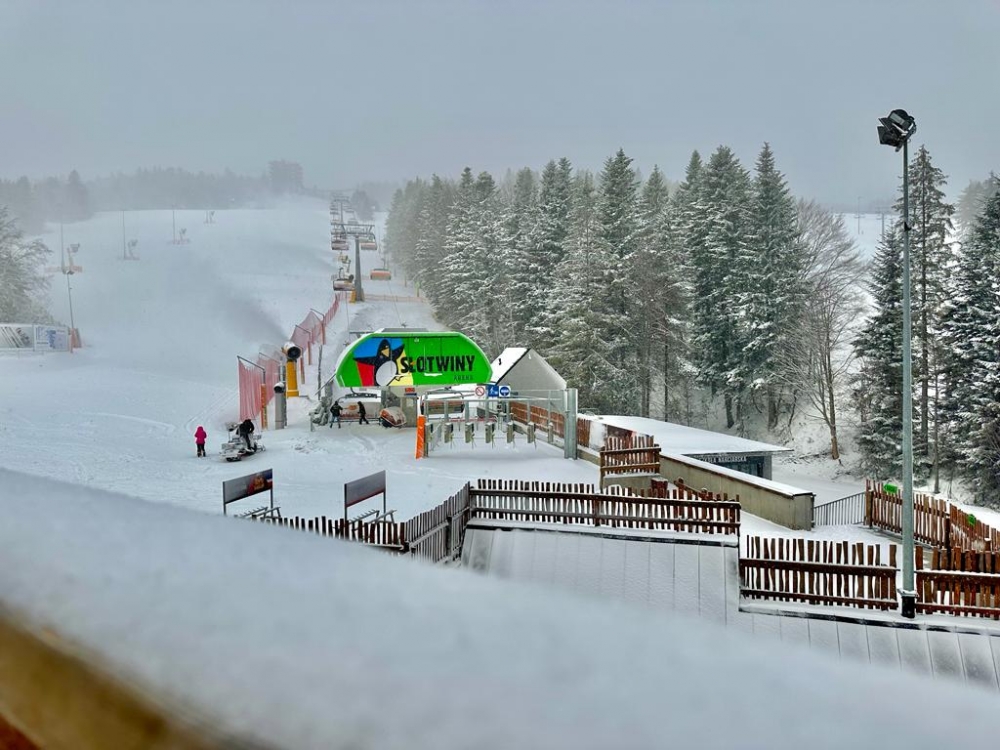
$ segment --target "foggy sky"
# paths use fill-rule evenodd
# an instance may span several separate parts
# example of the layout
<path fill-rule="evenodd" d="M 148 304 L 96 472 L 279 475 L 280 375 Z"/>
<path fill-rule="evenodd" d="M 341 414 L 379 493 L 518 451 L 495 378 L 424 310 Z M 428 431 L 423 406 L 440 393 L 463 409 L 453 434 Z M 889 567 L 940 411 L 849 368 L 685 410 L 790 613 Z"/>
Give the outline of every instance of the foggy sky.
<path fill-rule="evenodd" d="M 950 179 L 950 193 L 1000 167 L 1000 0 L 705 0 L 642 2 L 526 1 L 285 2 L 132 2 L 1 0 L 0 5 L 0 177 L 61 175 L 76 167 L 86 178 L 147 165 L 259 174 L 271 158 L 301 161 L 308 184 L 347 188 L 363 180 L 398 180 L 417 175 L 457 175 L 466 164 L 501 176 L 507 168 L 538 167 L 565 154 L 579 167 L 596 168 L 621 146 L 647 174 L 656 162 L 672 180 L 680 178 L 692 148 L 707 156 L 720 142 L 732 146 L 748 168 L 766 139 L 796 194 L 846 204 L 893 194 L 901 157 L 876 142 L 876 118 L 902 106 L 918 119 L 915 144 L 925 143 Z"/>

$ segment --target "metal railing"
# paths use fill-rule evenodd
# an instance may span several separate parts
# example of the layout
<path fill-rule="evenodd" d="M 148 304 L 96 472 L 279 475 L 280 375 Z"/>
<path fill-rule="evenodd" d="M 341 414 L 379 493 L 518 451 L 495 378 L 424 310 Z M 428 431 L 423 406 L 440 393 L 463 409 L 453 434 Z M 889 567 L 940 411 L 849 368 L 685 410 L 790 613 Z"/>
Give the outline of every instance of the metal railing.
<path fill-rule="evenodd" d="M 820 505 L 815 505 L 813 509 L 813 526 L 842 525 L 859 525 L 865 523 L 865 492 L 861 492 Z"/>

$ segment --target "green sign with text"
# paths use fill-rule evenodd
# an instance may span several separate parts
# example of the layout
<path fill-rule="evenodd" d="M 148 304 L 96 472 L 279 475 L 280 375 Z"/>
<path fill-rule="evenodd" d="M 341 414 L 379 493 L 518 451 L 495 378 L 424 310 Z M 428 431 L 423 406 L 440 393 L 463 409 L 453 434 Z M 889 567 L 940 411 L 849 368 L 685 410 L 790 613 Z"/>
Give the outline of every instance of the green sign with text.
<path fill-rule="evenodd" d="M 377 331 L 365 335 L 346 349 L 338 361 L 335 380 L 343 387 L 441 386 L 486 383 L 492 379 L 492 367 L 485 354 L 471 339 L 458 332 L 425 332 Z"/>

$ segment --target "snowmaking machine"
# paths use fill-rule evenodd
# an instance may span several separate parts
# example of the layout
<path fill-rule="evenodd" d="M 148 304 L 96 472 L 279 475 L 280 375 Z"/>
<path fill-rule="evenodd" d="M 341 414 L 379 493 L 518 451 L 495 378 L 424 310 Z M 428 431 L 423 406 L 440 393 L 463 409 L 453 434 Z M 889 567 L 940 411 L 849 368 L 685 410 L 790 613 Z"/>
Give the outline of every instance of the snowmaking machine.
<path fill-rule="evenodd" d="M 265 451 L 260 435 L 250 432 L 246 438 L 241 430 L 241 422 L 231 422 L 226 425 L 228 433 L 227 441 L 222 444 L 220 454 L 228 462 L 240 461 L 245 456 Z"/>

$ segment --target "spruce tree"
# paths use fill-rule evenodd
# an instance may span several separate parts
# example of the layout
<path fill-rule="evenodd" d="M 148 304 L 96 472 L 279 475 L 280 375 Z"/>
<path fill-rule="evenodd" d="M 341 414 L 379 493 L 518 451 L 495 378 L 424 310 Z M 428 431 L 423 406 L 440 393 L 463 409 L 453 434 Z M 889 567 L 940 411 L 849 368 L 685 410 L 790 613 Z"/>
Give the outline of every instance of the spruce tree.
<path fill-rule="evenodd" d="M 855 394 L 856 404 L 861 420 L 859 443 L 865 470 L 877 479 L 885 479 L 899 476 L 901 468 L 902 407 L 902 243 L 900 236 L 901 228 L 894 228 L 881 238 L 872 263 L 872 274 L 869 289 L 872 299 L 872 312 L 855 341 L 855 351 L 861 362 Z"/>
<path fill-rule="evenodd" d="M 943 401 L 942 414 L 948 421 L 947 433 L 959 458 L 959 463 L 973 483 L 978 499 L 996 505 L 1000 484 L 1000 412 L 997 407 L 1000 402 L 1000 300 L 996 281 L 1000 274 L 1000 192 L 995 192 L 987 202 L 958 254 L 957 261 L 941 316 Z"/>
<path fill-rule="evenodd" d="M 549 345 L 555 333 L 552 300 L 557 270 L 566 254 L 571 221 L 570 213 L 572 208 L 572 167 L 569 159 L 561 158 L 558 163 L 551 161 L 547 163 L 542 173 L 539 193 L 537 234 L 532 246 L 533 256 L 530 262 L 535 275 L 535 284 L 533 292 L 538 301 L 531 302 L 538 311 L 527 332 L 527 342 L 531 347 L 542 350 Z"/>
<path fill-rule="evenodd" d="M 617 153 L 606 161 L 601 175 L 597 208 L 597 222 L 596 245 L 604 286 L 602 294 L 593 302 L 600 312 L 602 321 L 600 333 L 612 347 L 610 357 L 614 367 L 608 402 L 614 414 L 636 414 L 639 410 L 640 385 L 638 356 L 639 334 L 631 325 L 630 314 L 629 268 L 633 264 L 638 242 L 637 185 L 631 159 L 620 148 Z"/>
<path fill-rule="evenodd" d="M 944 188 L 947 180 L 943 172 L 932 164 L 929 152 L 923 145 L 909 163 L 911 268 L 914 332 L 914 379 L 918 394 L 915 404 L 914 457 L 918 473 L 925 473 L 935 452 L 930 439 L 931 426 L 934 416 L 930 395 L 936 376 L 937 351 L 935 345 L 939 328 L 938 311 L 943 300 L 948 261 L 951 256 L 950 240 L 953 230 L 952 217 L 956 208 L 945 200 Z M 896 207 L 902 213 L 902 197 Z"/>
<path fill-rule="evenodd" d="M 745 255 L 749 221 L 750 180 L 748 174 L 728 147 L 720 146 L 704 168 L 687 235 L 693 270 L 694 294 L 692 336 L 692 354 L 700 382 L 710 388 L 713 396 L 721 392 L 724 398 L 727 427 L 734 427 L 742 409 L 741 401 L 746 384 L 741 378 L 742 351 L 745 344 L 740 325 L 738 299 L 746 279 L 742 277 L 740 261 Z"/>
<path fill-rule="evenodd" d="M 784 400 L 788 397 L 785 374 L 781 372 L 781 353 L 789 348 L 804 309 L 802 246 L 800 242 L 795 203 L 782 174 L 777 170 L 769 144 L 765 143 L 757 161 L 750 211 L 748 240 L 743 246 L 738 271 L 744 281 L 737 295 L 744 345 L 739 381 L 747 385 L 751 396 L 760 395 L 766 407 L 768 429 L 775 429 Z"/>

